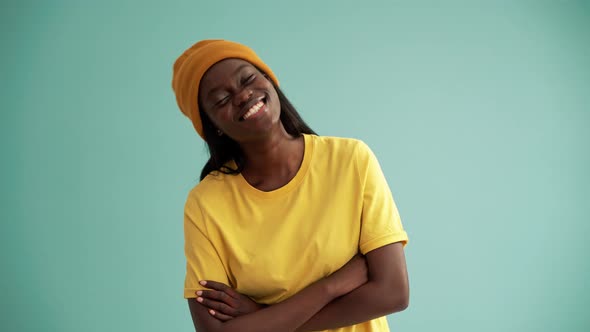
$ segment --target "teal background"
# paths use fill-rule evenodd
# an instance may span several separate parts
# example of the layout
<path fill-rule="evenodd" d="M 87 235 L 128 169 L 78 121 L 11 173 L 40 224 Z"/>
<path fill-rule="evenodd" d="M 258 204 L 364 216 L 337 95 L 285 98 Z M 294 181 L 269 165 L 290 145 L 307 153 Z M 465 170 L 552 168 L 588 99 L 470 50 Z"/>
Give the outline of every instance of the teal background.
<path fill-rule="evenodd" d="M 590 97 L 590 3 L 585 1 L 289 1 L 109 1 L 94 2 L 72 1 L 2 1 L 0 32 L 2 37 L 1 86 L 1 287 L 0 330 L 5 331 L 192 331 L 192 325 L 182 290 L 184 275 L 182 211 L 187 192 L 196 184 L 207 154 L 203 143 L 177 108 L 171 86 L 171 64 L 190 44 L 204 38 L 226 38 L 244 43 L 255 49 L 277 74 L 285 92 L 309 124 L 320 134 L 361 138 L 373 148 L 385 172 L 411 240 L 406 250 L 411 286 L 411 304 L 406 311 L 389 316 L 391 331 L 590 331 L 589 187 Z"/>

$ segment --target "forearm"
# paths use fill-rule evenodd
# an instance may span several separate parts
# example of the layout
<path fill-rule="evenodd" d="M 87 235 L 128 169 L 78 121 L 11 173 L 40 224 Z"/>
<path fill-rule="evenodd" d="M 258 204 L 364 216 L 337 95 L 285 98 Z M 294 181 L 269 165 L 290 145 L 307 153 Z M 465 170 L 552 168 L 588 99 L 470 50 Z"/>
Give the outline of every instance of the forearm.
<path fill-rule="evenodd" d="M 326 305 L 336 298 L 337 294 L 329 288 L 327 284 L 322 282 L 318 282 L 309 286 L 285 301 L 269 306 L 250 314 L 241 316 L 225 322 L 218 322 L 211 330 L 217 332 L 222 332 L 239 331 L 243 332 L 286 331 L 295 331 Z"/>
<path fill-rule="evenodd" d="M 329 329 L 333 329 L 360 323 L 392 313 L 404 310 L 407 306 L 407 294 L 400 294 L 376 282 L 369 281 L 365 284 L 345 295 L 334 300 L 325 306 L 304 324 L 297 329 L 297 331 L 315 331 Z"/>

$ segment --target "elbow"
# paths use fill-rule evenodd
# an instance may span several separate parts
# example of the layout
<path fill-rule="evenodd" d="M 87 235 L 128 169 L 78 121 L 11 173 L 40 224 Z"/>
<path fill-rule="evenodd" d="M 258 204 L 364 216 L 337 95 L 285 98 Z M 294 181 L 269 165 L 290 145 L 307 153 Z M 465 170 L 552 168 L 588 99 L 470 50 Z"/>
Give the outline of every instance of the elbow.
<path fill-rule="evenodd" d="M 387 290 L 388 291 L 381 294 L 390 294 L 390 296 L 385 296 L 386 300 L 384 304 L 383 310 L 388 314 L 399 312 L 403 311 L 408 308 L 409 304 L 409 289 L 406 287 L 395 287 L 395 288 Z"/>
<path fill-rule="evenodd" d="M 390 299 L 386 305 L 387 306 L 386 308 L 388 314 L 392 313 L 399 312 L 403 311 L 408 308 L 409 304 L 409 296 L 400 294 L 395 294 L 391 296 L 390 295 Z"/>
<path fill-rule="evenodd" d="M 409 304 L 409 292 L 405 292 L 405 294 L 404 295 L 399 297 L 396 302 L 394 308 L 395 311 L 393 312 L 399 312 L 403 311 L 408 308 Z"/>

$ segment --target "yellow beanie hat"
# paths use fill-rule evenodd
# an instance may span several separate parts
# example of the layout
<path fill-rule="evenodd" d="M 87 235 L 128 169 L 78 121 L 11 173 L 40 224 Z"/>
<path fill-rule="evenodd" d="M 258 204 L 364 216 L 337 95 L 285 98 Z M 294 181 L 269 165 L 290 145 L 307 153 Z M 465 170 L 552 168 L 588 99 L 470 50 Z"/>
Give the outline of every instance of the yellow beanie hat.
<path fill-rule="evenodd" d="M 203 40 L 198 42 L 183 52 L 174 63 L 173 70 L 172 87 L 175 93 L 177 103 L 182 113 L 192 121 L 194 127 L 200 136 L 204 139 L 204 133 L 198 105 L 198 98 L 199 86 L 201 79 L 207 70 L 219 61 L 230 58 L 235 58 L 242 59 L 249 62 L 261 70 L 271 78 L 278 87 L 279 83 L 278 80 L 272 71 L 256 54 L 253 50 L 246 46 L 235 42 L 224 40 Z"/>

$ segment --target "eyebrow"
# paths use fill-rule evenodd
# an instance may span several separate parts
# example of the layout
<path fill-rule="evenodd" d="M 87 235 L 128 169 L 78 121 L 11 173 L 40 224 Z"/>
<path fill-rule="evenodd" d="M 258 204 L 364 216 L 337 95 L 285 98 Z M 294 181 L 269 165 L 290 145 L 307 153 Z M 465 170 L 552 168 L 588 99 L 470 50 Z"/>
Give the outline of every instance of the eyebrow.
<path fill-rule="evenodd" d="M 250 65 L 246 63 L 240 65 L 232 74 L 233 77 L 235 75 L 246 67 L 249 67 Z M 216 91 L 221 89 L 220 87 L 216 87 L 212 89 L 207 93 L 207 98 L 210 98 Z"/>

